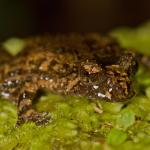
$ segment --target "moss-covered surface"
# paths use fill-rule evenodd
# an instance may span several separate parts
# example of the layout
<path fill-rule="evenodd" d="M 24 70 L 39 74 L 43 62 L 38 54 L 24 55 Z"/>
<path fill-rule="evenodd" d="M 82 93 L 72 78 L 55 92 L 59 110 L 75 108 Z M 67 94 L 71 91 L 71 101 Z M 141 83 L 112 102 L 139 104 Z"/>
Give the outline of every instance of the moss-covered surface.
<path fill-rule="evenodd" d="M 56 95 L 48 93 L 47 95 L 41 97 L 38 103 L 34 104 L 38 111 L 49 111 L 51 116 L 51 121 L 48 125 L 39 127 L 31 123 L 27 123 L 23 125 L 18 128 L 15 128 L 15 123 L 17 118 L 16 109 L 14 105 L 9 102 L 5 100 L 0 100 L 0 149 L 5 150 L 15 149 L 15 150 L 19 149 L 23 150 L 30 149 L 59 149 L 69 149 L 67 150 L 76 149 L 90 150 L 109 149 L 120 149 L 120 145 L 124 149 L 132 149 L 136 147 L 139 149 L 145 148 L 150 149 L 150 127 L 149 123 L 150 119 L 150 105 L 149 90 L 150 86 L 147 86 L 147 83 L 141 83 L 142 87 L 145 86 L 145 91 L 147 95 L 141 94 L 131 100 L 127 103 L 109 103 L 102 101 L 90 101 L 85 98 L 69 97 L 63 97 Z M 139 72 L 138 79 L 143 77 Z"/>
<path fill-rule="evenodd" d="M 85 98 L 71 97 L 64 97 L 50 93 L 48 93 L 40 98 L 40 100 L 34 105 L 38 111 L 48 111 L 52 117 L 48 125 L 42 126 L 37 126 L 32 122 L 24 124 L 16 129 L 15 125 L 17 118 L 16 107 L 12 103 L 5 100 L 0 99 L 0 150 L 52 150 L 101 150 L 99 149 L 108 150 L 120 150 L 120 148 L 123 150 L 142 150 L 140 149 L 149 150 L 150 148 L 150 74 L 141 65 L 139 71 L 136 77 L 137 96 L 125 103 L 109 103 L 104 101 L 96 100 L 92 101 Z M 124 37 L 128 40 L 123 34 L 131 34 L 128 31 L 124 33 L 119 33 L 121 36 L 117 37 L 121 40 L 125 40 Z M 141 29 L 137 29 L 131 32 L 135 32 Z M 124 46 L 136 46 L 134 45 L 128 45 L 128 44 Z M 149 45 L 147 44 L 147 49 L 149 49 Z M 134 34 L 135 38 L 138 35 Z M 118 30 L 116 32 L 118 35 Z M 149 42 L 150 44 L 150 37 Z"/>
<path fill-rule="evenodd" d="M 148 55 L 150 55 L 150 22 L 148 22 L 144 24 L 139 27 L 132 29 L 134 28 L 124 27 L 118 28 L 114 30 L 110 33 L 110 35 L 116 38 L 122 46 L 136 49 L 137 50 Z"/>

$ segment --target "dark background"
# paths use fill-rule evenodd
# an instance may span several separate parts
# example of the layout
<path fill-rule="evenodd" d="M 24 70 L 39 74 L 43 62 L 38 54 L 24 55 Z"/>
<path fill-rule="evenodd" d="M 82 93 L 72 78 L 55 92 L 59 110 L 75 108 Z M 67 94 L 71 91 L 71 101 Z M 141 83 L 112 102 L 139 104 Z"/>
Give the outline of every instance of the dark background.
<path fill-rule="evenodd" d="M 47 32 L 81 32 L 95 31 L 105 33 L 114 28 L 121 26 L 130 26 L 134 27 L 150 19 L 150 0 L 0 0 L 0 38 L 7 38 L 11 36 L 27 36 L 33 34 L 39 34 Z"/>

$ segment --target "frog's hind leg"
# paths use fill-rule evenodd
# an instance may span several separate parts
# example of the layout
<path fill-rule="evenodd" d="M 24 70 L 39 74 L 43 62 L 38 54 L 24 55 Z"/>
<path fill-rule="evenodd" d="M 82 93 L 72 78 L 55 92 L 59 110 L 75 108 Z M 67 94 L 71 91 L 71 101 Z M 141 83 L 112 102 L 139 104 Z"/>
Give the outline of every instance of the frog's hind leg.
<path fill-rule="evenodd" d="M 26 122 L 31 121 L 35 122 L 36 125 L 40 125 L 47 124 L 49 121 L 50 117 L 47 112 L 41 112 L 43 113 L 36 112 L 33 108 L 33 101 L 35 98 L 38 91 L 37 89 L 36 92 L 31 92 L 27 90 L 25 90 L 22 92 L 21 93 L 19 97 L 18 106 L 18 118 L 17 125 L 19 125 Z"/>

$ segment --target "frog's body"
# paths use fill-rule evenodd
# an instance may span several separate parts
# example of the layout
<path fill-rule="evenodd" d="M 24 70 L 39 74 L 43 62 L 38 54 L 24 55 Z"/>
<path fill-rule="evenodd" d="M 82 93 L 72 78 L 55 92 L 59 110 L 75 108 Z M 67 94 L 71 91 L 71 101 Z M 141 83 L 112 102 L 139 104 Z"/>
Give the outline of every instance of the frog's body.
<path fill-rule="evenodd" d="M 135 56 L 133 52 L 126 51 L 120 48 L 118 44 L 111 39 L 102 37 L 97 34 L 89 34 L 83 35 L 74 34 L 70 35 L 48 36 L 27 39 L 27 45 L 24 51 L 20 54 L 18 56 L 9 58 L 9 61 L 3 61 L 0 66 L 0 93 L 2 97 L 9 99 L 16 103 L 18 106 L 18 124 L 31 120 L 38 124 L 42 124 L 48 121 L 47 114 L 45 113 L 37 113 L 32 107 L 32 103 L 36 96 L 39 90 L 44 90 L 52 92 L 59 93 L 65 95 L 70 95 L 85 96 L 91 99 L 105 99 L 109 101 L 124 101 L 130 98 L 134 95 L 134 91 L 132 85 L 131 77 L 135 73 L 136 69 L 136 65 Z"/>

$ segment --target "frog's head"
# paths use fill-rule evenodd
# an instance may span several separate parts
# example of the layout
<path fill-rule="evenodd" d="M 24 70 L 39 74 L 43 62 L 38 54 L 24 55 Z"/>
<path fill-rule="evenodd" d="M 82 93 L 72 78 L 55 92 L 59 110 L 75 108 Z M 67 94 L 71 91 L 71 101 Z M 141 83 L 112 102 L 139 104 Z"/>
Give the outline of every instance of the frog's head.
<path fill-rule="evenodd" d="M 132 78 L 135 73 L 137 69 L 137 65 L 134 54 L 130 52 L 126 52 L 121 56 L 116 58 L 120 58 L 115 62 L 107 65 L 95 63 L 85 63 L 83 66 L 85 72 L 84 73 L 82 79 L 80 88 L 81 94 L 87 96 L 92 99 L 105 99 L 108 101 L 124 101 L 129 99 L 133 96 L 135 95 L 135 91 L 134 91 Z"/>

